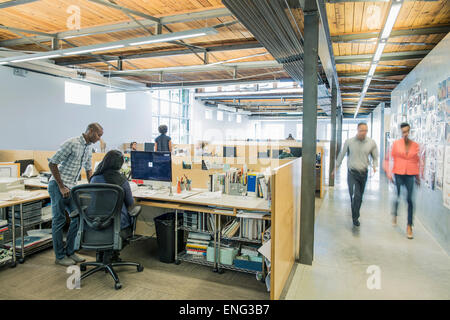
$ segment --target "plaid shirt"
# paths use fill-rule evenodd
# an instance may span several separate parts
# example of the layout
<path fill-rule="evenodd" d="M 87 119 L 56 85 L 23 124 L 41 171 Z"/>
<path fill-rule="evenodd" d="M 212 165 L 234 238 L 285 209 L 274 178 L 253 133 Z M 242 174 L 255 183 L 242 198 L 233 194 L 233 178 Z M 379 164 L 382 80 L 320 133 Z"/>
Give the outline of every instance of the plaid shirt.
<path fill-rule="evenodd" d="M 82 134 L 81 136 L 72 138 L 65 141 L 60 147 L 53 157 L 48 159 L 50 163 L 57 164 L 62 181 L 67 188 L 73 188 L 75 185 L 81 173 L 82 165 L 87 172 L 92 169 L 92 147 L 86 141 Z M 52 175 L 51 180 L 55 180 Z"/>

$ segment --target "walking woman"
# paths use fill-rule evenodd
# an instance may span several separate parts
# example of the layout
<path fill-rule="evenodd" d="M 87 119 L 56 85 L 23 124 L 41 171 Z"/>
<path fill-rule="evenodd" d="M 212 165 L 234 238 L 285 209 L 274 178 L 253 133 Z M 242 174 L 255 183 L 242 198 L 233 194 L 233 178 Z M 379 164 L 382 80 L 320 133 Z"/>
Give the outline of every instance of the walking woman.
<path fill-rule="evenodd" d="M 415 182 L 420 185 L 419 170 L 419 144 L 413 141 L 409 138 L 410 130 L 410 125 L 407 123 L 402 123 L 400 127 L 402 134 L 402 138 L 395 141 L 393 144 L 390 156 L 393 161 L 393 166 L 392 171 L 386 170 L 387 173 L 390 180 L 395 183 L 397 194 L 394 204 L 393 211 L 393 225 L 397 225 L 397 212 L 401 190 L 401 186 L 405 186 L 407 193 L 408 212 L 407 233 L 407 238 L 412 240 L 413 236 L 412 228 L 413 222 L 413 196 L 414 186 Z"/>

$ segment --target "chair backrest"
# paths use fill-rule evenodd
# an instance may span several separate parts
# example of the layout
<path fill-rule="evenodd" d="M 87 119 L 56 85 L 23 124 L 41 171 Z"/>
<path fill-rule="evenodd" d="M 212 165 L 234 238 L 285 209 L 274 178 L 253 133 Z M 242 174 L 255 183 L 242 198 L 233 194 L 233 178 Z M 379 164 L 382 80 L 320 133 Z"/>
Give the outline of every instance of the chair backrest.
<path fill-rule="evenodd" d="M 120 235 L 120 221 L 121 211 L 124 199 L 124 192 L 123 188 L 117 185 L 102 183 L 95 183 L 91 184 L 78 185 L 72 189 L 71 194 L 79 213 L 79 225 L 77 235 L 75 242 L 75 250 L 81 248 L 95 250 L 120 250 L 122 247 L 122 241 Z"/>

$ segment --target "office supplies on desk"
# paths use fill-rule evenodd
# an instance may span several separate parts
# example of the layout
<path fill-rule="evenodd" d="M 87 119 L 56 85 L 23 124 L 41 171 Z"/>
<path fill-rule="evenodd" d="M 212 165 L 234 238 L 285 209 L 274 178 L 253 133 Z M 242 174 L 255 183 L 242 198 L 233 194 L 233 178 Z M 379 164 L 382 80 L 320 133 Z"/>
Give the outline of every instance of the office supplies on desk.
<path fill-rule="evenodd" d="M 22 174 L 22 176 L 27 178 L 36 177 L 40 174 L 39 173 L 35 167 L 34 164 L 29 164 L 26 168 Z"/>
<path fill-rule="evenodd" d="M 39 177 L 39 181 L 42 183 L 48 184 L 52 175 L 50 172 L 41 172 Z"/>
<path fill-rule="evenodd" d="M 0 178 L 0 193 L 11 192 L 9 191 L 18 190 L 24 190 L 25 188 L 24 181 L 23 179 L 13 178 Z"/>

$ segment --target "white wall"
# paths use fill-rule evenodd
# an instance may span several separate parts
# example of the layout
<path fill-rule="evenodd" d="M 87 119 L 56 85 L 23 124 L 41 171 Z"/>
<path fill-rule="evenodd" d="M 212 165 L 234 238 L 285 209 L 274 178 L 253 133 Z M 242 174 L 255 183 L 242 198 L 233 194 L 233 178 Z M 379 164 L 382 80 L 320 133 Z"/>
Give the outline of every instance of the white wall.
<path fill-rule="evenodd" d="M 229 137 L 234 137 L 240 140 L 244 140 L 251 137 L 251 124 L 247 116 L 242 115 L 242 123 L 236 123 L 236 114 L 233 114 L 233 121 L 228 121 L 228 112 L 223 112 L 223 120 L 221 121 L 217 120 L 217 108 L 206 107 L 200 102 L 194 99 L 193 100 L 192 121 L 191 130 L 192 142 L 195 143 L 198 141 L 203 140 L 211 142 L 216 141 L 225 141 Z M 205 117 L 205 110 L 212 110 L 212 119 L 208 121 Z"/>
<path fill-rule="evenodd" d="M 99 122 L 104 128 L 103 140 L 107 143 L 107 149 L 111 149 L 131 140 L 140 142 L 151 141 L 151 97 L 145 93 L 127 93 L 127 110 L 119 110 L 106 108 L 106 88 L 99 86 L 91 85 L 91 106 L 66 104 L 64 99 L 66 79 L 30 72 L 24 77 L 14 76 L 12 67 L 0 67 L 0 134 L 2 138 L 0 142 L 0 149 L 56 150 L 63 141 L 71 137 L 79 135 L 85 130 L 87 125 L 92 122 Z"/>

